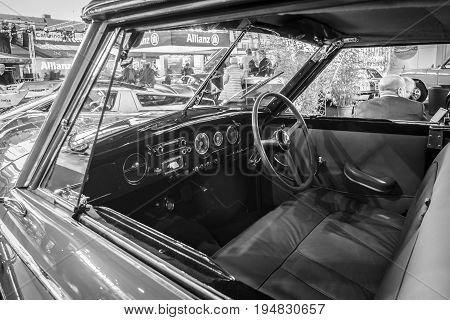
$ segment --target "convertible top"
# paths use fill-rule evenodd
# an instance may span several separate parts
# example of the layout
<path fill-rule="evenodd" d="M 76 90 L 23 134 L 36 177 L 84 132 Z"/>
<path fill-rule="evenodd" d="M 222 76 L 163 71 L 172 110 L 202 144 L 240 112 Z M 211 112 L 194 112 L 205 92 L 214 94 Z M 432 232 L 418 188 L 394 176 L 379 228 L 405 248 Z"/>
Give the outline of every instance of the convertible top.
<path fill-rule="evenodd" d="M 103 20 L 110 20 L 114 23 L 124 22 L 129 23 L 133 20 L 145 21 L 145 15 L 151 16 L 153 21 L 159 21 L 178 19 L 194 24 L 207 21 L 212 24 L 222 21 L 227 21 L 236 28 L 244 26 L 243 21 L 256 23 L 286 36 L 301 38 L 319 43 L 345 36 L 359 38 L 358 43 L 350 43 L 346 46 L 399 45 L 433 43 L 450 43 L 450 0 L 381 0 L 377 1 L 355 0 L 300 0 L 295 1 L 237 0 L 201 0 L 197 1 L 161 0 L 94 0 L 83 9 L 83 17 L 84 21 Z"/>

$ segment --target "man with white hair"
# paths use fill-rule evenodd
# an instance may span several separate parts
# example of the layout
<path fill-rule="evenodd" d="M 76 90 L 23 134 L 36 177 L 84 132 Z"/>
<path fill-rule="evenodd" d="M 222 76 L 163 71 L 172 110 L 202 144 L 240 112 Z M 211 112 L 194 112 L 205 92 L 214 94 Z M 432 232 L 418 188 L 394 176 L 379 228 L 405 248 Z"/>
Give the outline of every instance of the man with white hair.
<path fill-rule="evenodd" d="M 379 85 L 380 97 L 371 100 L 365 101 L 358 105 L 355 110 L 355 117 L 360 118 L 386 119 L 395 120 L 407 120 L 418 121 L 427 120 L 424 111 L 424 106 L 422 103 L 410 100 L 404 97 L 407 93 L 406 83 L 404 79 L 397 75 L 387 75 L 380 80 Z"/>

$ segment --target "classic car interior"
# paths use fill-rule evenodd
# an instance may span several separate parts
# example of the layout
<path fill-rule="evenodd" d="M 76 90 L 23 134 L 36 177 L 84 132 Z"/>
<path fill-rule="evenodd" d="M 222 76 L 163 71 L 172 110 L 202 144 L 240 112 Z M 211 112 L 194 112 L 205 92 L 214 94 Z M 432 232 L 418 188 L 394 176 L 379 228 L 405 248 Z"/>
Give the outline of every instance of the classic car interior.
<path fill-rule="evenodd" d="M 424 298 L 445 297 L 446 288 L 431 275 L 438 270 L 443 271 L 449 259 L 443 259 L 439 245 L 429 248 L 426 243 L 450 220 L 442 217 L 445 198 L 436 198 L 432 191 L 439 185 L 439 192 L 448 189 L 448 147 L 441 151 L 434 161 L 437 149 L 430 148 L 430 126 L 426 123 L 402 123 L 386 121 L 312 118 L 304 120 L 290 100 L 282 95 L 274 93 L 260 96 L 254 103 L 253 110 L 208 112 L 188 111 L 186 120 L 176 123 L 173 114 L 155 124 L 143 124 L 117 139 L 114 149 L 110 149 L 111 137 L 98 139 L 83 194 L 91 198 L 94 207 L 103 207 L 103 219 L 111 222 L 120 213 L 210 257 L 215 264 L 238 281 L 272 298 L 285 299 L 357 299 L 414 297 L 416 291 Z M 292 31 L 295 14 L 285 16 L 255 18 L 254 24 L 264 22 L 267 28 L 276 27 L 284 32 Z M 258 108 L 266 97 L 272 97 L 272 105 L 281 102 L 290 108 L 294 116 L 277 116 L 270 121 L 270 108 Z M 238 25 L 240 21 L 228 21 L 227 25 Z M 129 142 L 137 133 L 139 139 L 134 143 Z M 449 138 L 445 131 L 444 140 Z"/>
<path fill-rule="evenodd" d="M 434 237 L 435 233 L 433 217 L 440 214 L 441 201 L 431 202 L 434 183 L 446 185 L 448 148 L 442 151 L 436 160 L 430 161 L 437 151 L 428 147 L 429 125 L 359 120 L 344 125 L 337 119 L 306 119 L 312 158 L 322 157 L 323 164 L 310 163 L 304 146 L 305 136 L 301 134 L 294 135 L 289 145 L 296 163 L 302 163 L 313 179 L 297 190 L 276 182 L 278 177 L 266 178 L 253 164 L 255 139 L 252 134 L 250 112 L 226 113 L 214 121 L 208 116 L 167 131 L 158 131 L 139 148 L 143 153 L 135 154 L 135 147 L 104 151 L 94 157 L 84 193 L 94 199 L 93 205 L 105 207 L 102 216 L 111 222 L 117 219 L 117 214 L 106 208 L 123 213 L 145 225 L 212 257 L 217 264 L 241 282 L 273 298 L 286 299 L 344 299 L 397 298 L 404 285 L 413 286 L 430 297 L 437 297 L 440 293 L 436 288 L 417 280 L 416 275 L 426 277 L 432 270 L 424 266 L 437 258 L 436 268 L 441 268 L 439 257 L 431 256 L 425 263 L 420 256 L 431 252 L 425 247 L 415 245 L 420 237 Z M 195 152 L 195 134 L 212 141 L 210 149 L 202 156 Z M 269 125 L 272 132 L 296 123 L 292 117 L 279 117 Z M 146 170 L 132 170 L 133 165 L 139 163 Z M 416 267 L 414 276 L 408 274 L 408 267 Z M 258 117 L 262 119 L 268 114 L 260 113 Z M 109 152 L 114 162 L 108 162 Z"/>
<path fill-rule="evenodd" d="M 100 129 L 94 144 L 75 150 L 82 162 L 88 164 L 86 176 L 69 166 L 53 168 L 53 173 L 63 170 L 59 180 L 47 184 L 47 188 L 61 195 L 75 191 L 82 193 L 94 210 L 78 210 L 73 218 L 112 241 L 131 254 L 139 255 L 132 245 L 148 251 L 186 273 L 232 298 L 318 299 L 441 299 L 449 297 L 448 269 L 450 265 L 449 231 L 450 149 L 446 145 L 450 138 L 449 126 L 422 122 L 301 116 L 294 101 L 336 55 L 342 47 L 444 42 L 450 40 L 449 5 L 434 10 L 437 5 L 433 1 L 425 6 L 405 5 L 411 14 L 401 15 L 403 8 L 363 3 L 348 11 L 341 8 L 308 9 L 289 2 L 274 9 L 263 2 L 257 16 L 248 17 L 246 9 L 221 23 L 196 24 L 202 28 L 228 28 L 281 35 L 312 43 L 320 48 L 279 92 L 263 93 L 249 103 L 232 102 L 230 107 L 190 108 L 155 119 L 128 120 Z M 78 179 L 80 183 L 70 191 L 61 189 Z M 132 24 L 130 33 L 140 29 Z"/>

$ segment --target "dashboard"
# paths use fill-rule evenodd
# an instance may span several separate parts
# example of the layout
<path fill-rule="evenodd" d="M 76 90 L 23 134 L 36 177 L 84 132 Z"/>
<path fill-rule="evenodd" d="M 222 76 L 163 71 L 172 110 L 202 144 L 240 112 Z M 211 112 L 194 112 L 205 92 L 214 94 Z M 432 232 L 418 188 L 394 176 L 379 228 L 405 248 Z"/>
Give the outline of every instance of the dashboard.
<path fill-rule="evenodd" d="M 221 170 L 237 170 L 237 164 L 248 160 L 248 154 L 253 145 L 253 139 L 250 112 L 229 112 L 220 116 L 211 116 L 189 121 L 158 130 L 138 130 L 137 140 L 123 142 L 118 146 L 111 145 L 109 155 L 98 157 L 94 156 L 89 175 L 93 184 L 87 183 L 85 193 L 92 199 L 99 199 L 108 200 L 134 191 L 149 186 L 157 184 L 156 190 L 167 187 L 177 179 L 198 173 L 209 174 L 214 174 Z M 100 178 L 103 184 L 93 183 Z"/>

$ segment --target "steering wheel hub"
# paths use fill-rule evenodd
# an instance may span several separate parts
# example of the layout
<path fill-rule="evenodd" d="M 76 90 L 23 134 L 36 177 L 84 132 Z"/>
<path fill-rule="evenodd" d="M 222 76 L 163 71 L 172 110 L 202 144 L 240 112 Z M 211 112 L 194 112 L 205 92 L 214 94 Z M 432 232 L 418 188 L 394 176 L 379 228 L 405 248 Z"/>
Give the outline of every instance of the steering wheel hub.
<path fill-rule="evenodd" d="M 252 112 L 252 128 L 255 146 L 260 154 L 262 163 L 274 177 L 284 185 L 291 189 L 299 191 L 306 189 L 311 183 L 314 177 L 314 167 L 313 154 L 311 148 L 311 143 L 307 127 L 303 118 L 290 100 L 280 93 L 267 92 L 260 95 L 255 101 Z M 282 128 L 275 131 L 269 139 L 264 140 L 261 137 L 258 121 L 258 110 L 263 99 L 269 97 L 274 97 L 283 101 L 291 110 L 297 120 L 293 126 L 287 129 Z M 295 131 L 301 128 L 305 136 L 308 155 L 306 162 L 306 170 L 298 170 L 298 161 L 295 161 L 295 155 L 299 153 L 295 148 L 291 138 Z M 275 156 L 277 151 L 281 151 L 286 161 L 291 177 L 286 176 L 286 172 L 278 172 L 275 168 L 278 166 L 273 166 L 266 152 L 269 148 L 272 153 L 272 157 L 276 160 Z M 300 171 L 306 171 L 307 175 L 306 180 L 300 177 Z"/>
<path fill-rule="evenodd" d="M 283 129 L 279 129 L 274 132 L 273 136 L 272 136 L 274 140 L 278 142 L 278 144 L 279 148 L 283 151 L 288 151 L 290 147 L 291 141 L 289 134 L 284 130 Z"/>

